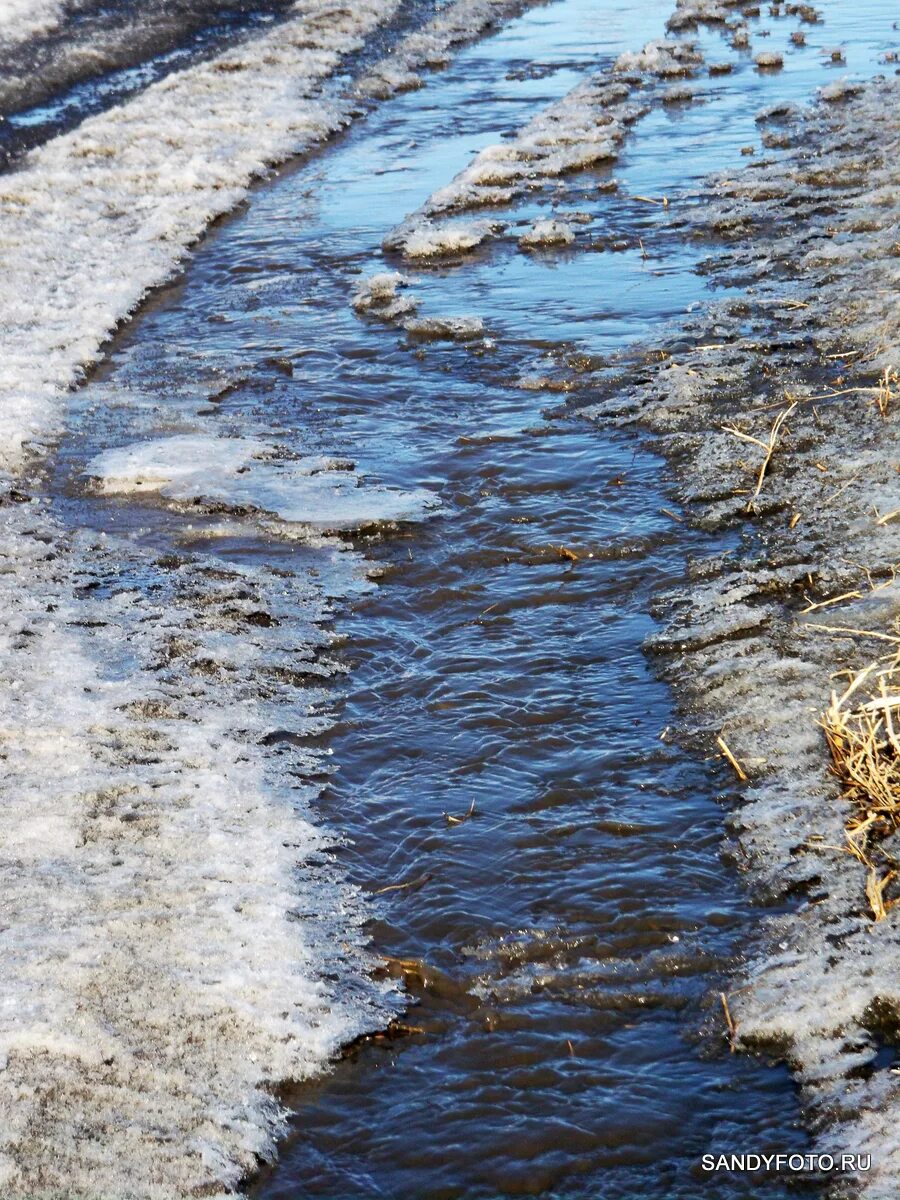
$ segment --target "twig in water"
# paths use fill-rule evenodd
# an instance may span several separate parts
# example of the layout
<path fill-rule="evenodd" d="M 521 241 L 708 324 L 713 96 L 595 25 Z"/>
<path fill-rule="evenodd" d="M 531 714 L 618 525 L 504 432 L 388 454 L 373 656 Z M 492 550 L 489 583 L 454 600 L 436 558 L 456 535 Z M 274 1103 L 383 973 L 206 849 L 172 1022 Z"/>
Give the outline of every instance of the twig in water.
<path fill-rule="evenodd" d="M 457 816 L 444 812 L 443 815 L 448 825 L 460 825 L 471 819 L 475 815 L 476 809 L 476 800 L 473 798 L 467 812 L 462 816 Z"/>
<path fill-rule="evenodd" d="M 720 992 L 720 998 L 728 1032 L 729 1045 L 731 1052 L 735 1052 L 736 1048 L 735 1041 L 737 1032 L 737 1028 L 731 1015 L 727 996 L 724 992 Z"/>
<path fill-rule="evenodd" d="M 414 879 L 400 884 L 387 885 L 374 891 L 373 895 L 379 895 L 394 891 L 399 891 L 411 889 L 427 882 L 432 878 L 432 874 L 424 874 Z"/>
<path fill-rule="evenodd" d="M 377 1041 L 392 1040 L 400 1036 L 420 1035 L 425 1033 L 424 1028 L 410 1025 L 397 1021 L 392 1021 L 385 1030 L 370 1035 L 372 1041 Z"/>

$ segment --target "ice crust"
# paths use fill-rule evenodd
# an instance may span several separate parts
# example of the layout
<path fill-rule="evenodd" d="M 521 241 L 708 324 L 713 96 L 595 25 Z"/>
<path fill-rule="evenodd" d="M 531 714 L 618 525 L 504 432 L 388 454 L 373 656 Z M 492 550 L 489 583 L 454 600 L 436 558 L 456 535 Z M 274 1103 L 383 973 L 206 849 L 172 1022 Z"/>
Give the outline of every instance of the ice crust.
<path fill-rule="evenodd" d="M 366 483 L 349 462 L 317 457 L 283 460 L 276 447 L 253 439 L 216 437 L 197 434 L 142 442 L 104 452 L 90 461 L 85 473 L 97 491 L 109 495 L 153 492 L 169 500 L 277 518 L 279 522 L 323 532 L 347 531 L 375 525 L 421 519 L 438 505 L 432 493 L 421 489 L 403 491 Z"/>

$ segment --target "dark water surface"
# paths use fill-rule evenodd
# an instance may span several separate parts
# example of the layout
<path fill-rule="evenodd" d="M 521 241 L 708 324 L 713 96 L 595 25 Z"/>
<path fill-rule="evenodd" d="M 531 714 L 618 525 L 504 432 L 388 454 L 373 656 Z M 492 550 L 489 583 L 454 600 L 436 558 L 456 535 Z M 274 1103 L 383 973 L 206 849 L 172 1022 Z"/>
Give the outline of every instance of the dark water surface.
<path fill-rule="evenodd" d="M 429 315 L 479 315 L 489 333 L 469 345 L 423 344 L 353 314 L 347 299 L 360 273 L 379 269 L 381 237 L 483 147 L 568 90 L 582 74 L 662 33 L 668 5 L 565 0 L 533 12 L 462 56 L 423 90 L 385 105 L 333 148 L 262 191 L 200 249 L 185 284 L 169 290 L 117 345 L 109 367 L 73 399 L 74 434 L 58 455 L 59 510 L 69 520 L 184 549 L 194 535 L 226 560 L 272 562 L 291 572 L 380 569 L 379 585 L 356 600 L 343 599 L 337 576 L 335 626 L 349 672 L 334 701 L 336 721 L 327 739 L 337 768 L 321 801 L 321 819 L 348 839 L 338 852 L 350 877 L 373 892 L 373 948 L 410 990 L 409 1035 L 361 1044 L 326 1078 L 293 1091 L 296 1120 L 279 1162 L 251 1188 L 257 1200 L 305 1196 L 442 1198 L 540 1195 L 571 1198 L 784 1197 L 785 1182 L 701 1174 L 698 1158 L 707 1151 L 791 1151 L 806 1145 L 788 1072 L 728 1052 L 718 999 L 759 919 L 721 850 L 723 774 L 672 743 L 673 701 L 643 653 L 655 591 L 683 575 L 687 555 L 715 549 L 669 516 L 663 463 L 635 437 L 547 411 L 548 395 L 514 385 L 572 351 L 608 354 L 705 299 L 694 252 L 667 239 L 665 213 L 597 191 L 609 170 L 582 178 L 577 205 L 630 242 L 626 252 L 523 256 L 510 241 L 457 269 L 427 269 L 415 287 Z M 442 503 L 431 520 L 339 550 L 333 542 L 289 543 L 238 529 L 208 541 L 178 513 L 85 495 L 79 472 L 96 451 L 143 437 L 195 431 L 273 438 L 291 452 L 340 454 L 391 486 L 429 488 Z M 674 192 L 714 167 L 736 165 L 761 104 L 829 80 L 819 49 L 841 40 L 868 70 L 890 7 L 876 2 L 839 18 L 835 4 L 779 78 L 762 78 L 748 61 L 702 105 L 646 116 L 614 169 L 623 194 Z M 516 221 L 546 214 L 553 195 L 538 195 L 514 213 Z M 776 25 L 769 42 L 786 42 L 791 26 Z"/>

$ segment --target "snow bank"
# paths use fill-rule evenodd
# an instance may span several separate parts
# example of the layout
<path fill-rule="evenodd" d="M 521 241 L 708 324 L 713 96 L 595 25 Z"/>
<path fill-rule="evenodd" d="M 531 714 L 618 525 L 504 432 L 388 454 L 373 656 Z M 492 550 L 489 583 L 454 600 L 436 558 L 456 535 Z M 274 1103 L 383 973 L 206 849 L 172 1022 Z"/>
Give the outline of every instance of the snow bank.
<path fill-rule="evenodd" d="M 316 787 L 300 785 L 291 768 L 308 777 L 328 770 L 320 751 L 297 746 L 287 761 L 265 745 L 274 728 L 319 735 L 325 720 L 316 715 L 329 682 L 327 600 L 308 579 L 202 560 L 159 569 L 133 545 L 90 536 L 72 543 L 36 505 L 6 506 L 0 529 L 0 786 L 4 795 L 0 895 L 6 933 L 0 999 L 0 1172 L 4 1199 L 165 1200 L 230 1193 L 261 1156 L 270 1157 L 285 1118 L 271 1090 L 279 1081 L 318 1073 L 346 1040 L 387 1020 L 391 997 L 367 979 L 360 927 L 367 910 L 329 861 L 329 836 L 309 822 Z M 108 580 L 152 578 L 148 589 L 108 585 Z"/>

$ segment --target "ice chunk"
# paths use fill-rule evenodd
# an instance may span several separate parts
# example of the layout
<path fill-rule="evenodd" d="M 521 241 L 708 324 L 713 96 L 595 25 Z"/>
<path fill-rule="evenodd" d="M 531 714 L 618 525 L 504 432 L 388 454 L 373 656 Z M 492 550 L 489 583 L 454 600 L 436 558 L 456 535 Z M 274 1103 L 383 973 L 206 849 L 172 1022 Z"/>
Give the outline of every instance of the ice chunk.
<path fill-rule="evenodd" d="M 89 463 L 84 473 L 94 489 L 103 494 L 155 493 L 174 502 L 190 503 L 271 517 L 282 523 L 322 531 L 351 530 L 373 525 L 421 519 L 438 505 L 433 493 L 421 489 L 401 490 L 366 484 L 347 461 L 315 457 L 286 460 L 274 457 L 276 449 L 256 440 L 195 435 L 154 440 L 103 452 Z"/>
<path fill-rule="evenodd" d="M 405 321 L 403 327 L 410 334 L 423 339 L 438 340 L 444 339 L 464 341 L 479 337 L 484 331 L 484 323 L 481 318 L 469 316 L 458 316 L 456 317 L 442 317 L 416 318 Z"/>
<path fill-rule="evenodd" d="M 425 221 L 414 227 L 405 238 L 402 245 L 403 255 L 408 258 L 427 258 L 453 255 L 468 251 L 481 244 L 490 234 L 494 227 L 491 222 L 481 221 L 477 222 L 434 224 Z"/>
<path fill-rule="evenodd" d="M 575 241 L 575 235 L 570 225 L 557 219 L 538 220 L 520 239 L 520 245 L 527 248 L 556 245 L 568 245 Z"/>
<path fill-rule="evenodd" d="M 415 311 L 419 302 L 412 296 L 399 294 L 401 288 L 408 286 L 410 282 L 408 277 L 399 272 L 381 272 L 362 280 L 356 285 L 351 300 L 351 305 L 357 312 L 371 312 L 387 320 Z"/>

